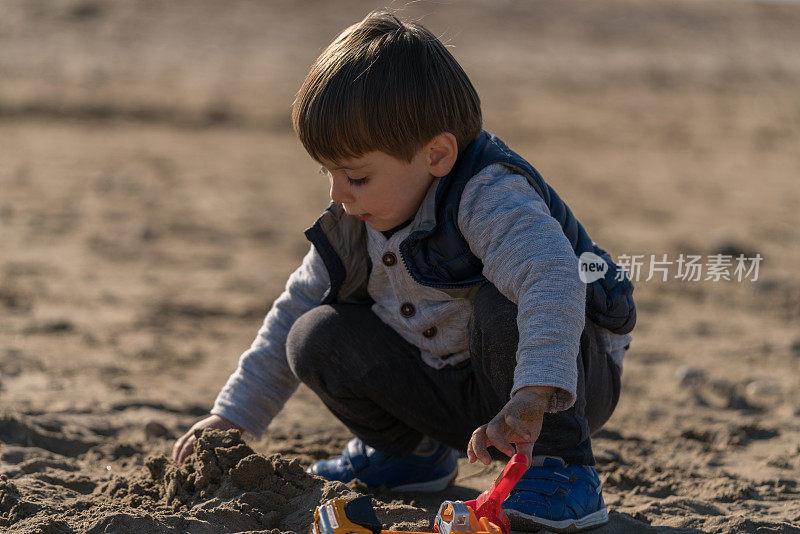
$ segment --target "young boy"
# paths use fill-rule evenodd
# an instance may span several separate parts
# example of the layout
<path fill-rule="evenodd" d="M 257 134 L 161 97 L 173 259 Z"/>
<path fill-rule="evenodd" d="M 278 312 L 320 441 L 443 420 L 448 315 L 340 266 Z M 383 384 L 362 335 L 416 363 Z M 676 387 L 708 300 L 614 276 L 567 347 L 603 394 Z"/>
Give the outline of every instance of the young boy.
<path fill-rule="evenodd" d="M 465 450 L 470 462 L 490 463 L 489 445 L 509 456 L 520 451 L 532 458 L 532 466 L 504 504 L 515 529 L 565 531 L 601 525 L 608 521 L 589 438 L 610 417 L 619 397 L 622 358 L 636 318 L 631 285 L 606 253 L 595 246 L 571 212 L 531 165 L 482 128 L 480 101 L 467 76 L 441 42 L 421 25 L 403 22 L 387 12 L 376 12 L 342 32 L 314 63 L 293 104 L 293 122 L 302 144 L 328 175 L 332 204 L 306 233 L 313 246 L 266 317 L 258 336 L 217 398 L 211 416 L 199 422 L 175 444 L 173 455 L 179 463 L 192 451 L 195 428 L 235 428 L 260 436 L 301 381 L 306 384 L 355 435 L 340 456 L 311 465 L 309 472 L 344 482 L 357 477 L 370 486 L 385 485 L 397 491 L 441 491 L 456 477 L 458 450 Z M 579 255 L 595 253 L 609 266 L 604 277 L 587 285 L 579 278 Z"/>

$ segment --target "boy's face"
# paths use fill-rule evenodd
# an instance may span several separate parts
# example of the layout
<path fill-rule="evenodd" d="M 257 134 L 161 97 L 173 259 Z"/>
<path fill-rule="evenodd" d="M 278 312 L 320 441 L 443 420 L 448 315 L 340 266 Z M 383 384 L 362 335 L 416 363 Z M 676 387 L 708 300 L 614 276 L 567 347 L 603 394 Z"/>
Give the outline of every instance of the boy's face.
<path fill-rule="evenodd" d="M 435 176 L 445 176 L 451 169 L 457 155 L 456 147 L 431 147 L 430 142 L 409 163 L 379 151 L 368 153 L 360 157 L 337 163 L 321 160 L 330 184 L 330 196 L 333 201 L 342 204 L 347 214 L 355 216 L 364 221 L 377 231 L 385 231 L 393 228 L 412 218 L 418 210 Z M 451 159 L 448 152 L 454 152 Z"/>

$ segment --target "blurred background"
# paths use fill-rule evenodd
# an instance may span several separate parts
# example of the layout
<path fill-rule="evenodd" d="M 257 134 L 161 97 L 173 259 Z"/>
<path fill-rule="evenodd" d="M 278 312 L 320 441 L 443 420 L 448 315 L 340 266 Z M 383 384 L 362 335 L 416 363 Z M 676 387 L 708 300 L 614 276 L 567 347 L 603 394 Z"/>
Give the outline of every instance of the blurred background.
<path fill-rule="evenodd" d="M 134 470 L 146 452 L 161 451 L 207 410 L 308 246 L 302 232 L 328 204 L 327 183 L 296 139 L 290 123 L 290 104 L 312 61 L 342 29 L 382 6 L 425 25 L 445 42 L 470 76 L 482 100 L 485 125 L 538 168 L 585 225 L 593 239 L 614 255 L 641 255 L 645 264 L 635 290 L 640 318 L 625 362 L 622 400 L 595 446 L 609 504 L 637 519 L 656 524 L 724 531 L 744 516 L 762 526 L 800 522 L 800 274 L 800 4 L 792 2 L 623 0 L 581 1 L 423 1 L 408 3 L 212 0 L 193 1 L 3 0 L 0 4 L 0 406 L 4 412 L 0 441 L 35 457 L 51 438 L 78 444 L 55 452 L 76 458 L 102 443 L 116 443 L 116 452 L 98 449 L 101 461 Z M 309 459 L 336 451 L 347 435 L 306 389 L 301 389 L 257 446 Z M 762 256 L 757 280 L 680 281 L 676 262 L 647 282 L 650 260 L 676 261 L 682 255 Z M 24 479 L 13 458 L 0 456 L 0 471 Z M 463 467 L 476 489 L 492 474 Z"/>

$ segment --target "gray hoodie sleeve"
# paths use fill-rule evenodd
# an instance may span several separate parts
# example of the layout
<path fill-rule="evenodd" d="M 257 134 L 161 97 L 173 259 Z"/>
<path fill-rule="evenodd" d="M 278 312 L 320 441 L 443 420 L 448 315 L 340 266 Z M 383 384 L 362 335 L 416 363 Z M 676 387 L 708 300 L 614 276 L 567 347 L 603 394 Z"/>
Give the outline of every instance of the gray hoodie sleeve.
<path fill-rule="evenodd" d="M 260 436 L 300 383 L 290 369 L 286 355 L 286 342 L 290 328 L 301 315 L 318 305 L 329 286 L 329 276 L 320 256 L 312 246 L 301 265 L 289 278 L 284 291 L 274 303 L 250 348 L 241 355 L 238 366 L 218 395 L 211 413 L 223 417 L 240 426 L 255 436 Z"/>
<path fill-rule="evenodd" d="M 558 222 L 550 215 L 547 206 L 523 176 L 513 174 L 501 164 L 489 165 L 467 183 L 460 203 L 458 224 L 472 251 L 484 264 L 483 274 L 507 298 L 518 305 L 519 342 L 512 395 L 521 387 L 535 385 L 556 387 L 547 412 L 554 412 L 568 409 L 575 401 L 577 382 L 577 355 L 585 318 L 585 285 L 579 278 L 578 261 Z"/>

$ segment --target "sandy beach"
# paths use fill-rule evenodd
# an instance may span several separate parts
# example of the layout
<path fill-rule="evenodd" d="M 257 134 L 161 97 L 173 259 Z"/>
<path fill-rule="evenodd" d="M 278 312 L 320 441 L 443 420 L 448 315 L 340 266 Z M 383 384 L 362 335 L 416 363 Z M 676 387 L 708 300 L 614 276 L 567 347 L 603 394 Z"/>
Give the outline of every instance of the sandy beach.
<path fill-rule="evenodd" d="M 371 493 L 386 528 L 427 531 L 442 499 L 474 499 L 504 467 L 461 462 L 457 484 L 438 494 L 401 494 L 324 481 L 303 472 L 311 462 L 337 454 L 351 436 L 308 389 L 300 388 L 262 438 L 210 432 L 188 463 L 177 467 L 167 456 L 176 438 L 204 415 L 309 246 L 302 232 L 328 204 L 328 185 L 291 131 L 290 105 L 310 63 L 339 31 L 385 3 L 230 0 L 100 2 L 96 0 L 5 0 L 0 8 L 0 531 L 15 533 L 306 532 L 314 507 L 326 498 Z M 800 4 L 779 2 L 601 0 L 516 2 L 467 1 L 389 4 L 403 16 L 420 20 L 450 46 L 481 95 L 485 125 L 536 166 L 582 221 L 594 240 L 615 255 L 641 261 L 635 282 L 639 319 L 624 364 L 622 397 L 614 416 L 592 440 L 611 521 L 597 533 L 800 533 L 800 67 Z M 681 271 L 690 255 L 701 258 L 699 281 Z M 757 258 L 757 270 L 735 271 L 739 258 Z M 714 257 L 735 259 L 725 269 Z"/>

